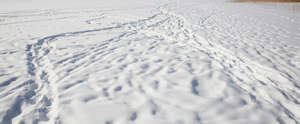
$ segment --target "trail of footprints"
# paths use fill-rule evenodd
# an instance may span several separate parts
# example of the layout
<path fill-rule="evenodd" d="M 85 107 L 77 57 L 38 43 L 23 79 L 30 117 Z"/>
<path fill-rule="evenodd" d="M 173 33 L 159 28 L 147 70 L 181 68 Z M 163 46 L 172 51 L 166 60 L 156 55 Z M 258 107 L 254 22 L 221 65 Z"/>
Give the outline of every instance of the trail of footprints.
<path fill-rule="evenodd" d="M 225 51 L 219 51 L 221 48 L 216 44 L 195 39 L 197 36 L 189 31 L 189 25 L 180 17 L 164 11 L 162 12 L 146 19 L 128 23 L 105 29 L 76 32 L 60 35 L 53 41 L 49 41 L 49 44 L 54 43 L 57 50 L 49 52 L 50 54 L 43 54 L 51 59 L 51 55 L 56 53 L 63 54 L 57 48 L 61 50 L 59 42 L 64 41 L 64 45 L 73 44 L 74 39 L 66 41 L 64 37 L 79 38 L 83 40 L 76 40 L 80 42 L 91 35 L 99 36 L 97 32 L 109 32 L 118 30 L 115 37 L 102 41 L 98 41 L 97 45 L 93 45 L 86 47 L 82 46 L 84 50 L 73 49 L 73 56 L 67 58 L 56 63 L 55 73 L 59 74 L 57 84 L 57 88 L 59 89 L 58 100 L 64 103 L 73 102 L 70 98 L 76 93 L 65 95 L 72 91 L 85 85 L 92 88 L 95 95 L 88 95 L 81 98 L 83 102 L 89 103 L 95 101 L 101 97 L 105 97 L 109 100 L 114 100 L 122 98 L 127 95 L 137 92 L 144 97 L 151 96 L 161 97 L 155 94 L 164 94 L 168 96 L 167 92 L 172 92 L 178 90 L 187 91 L 197 96 L 211 99 L 218 98 L 227 99 L 223 92 L 232 94 L 237 94 L 242 92 L 245 96 L 241 95 L 234 99 L 241 100 L 240 106 L 247 105 L 247 102 L 252 102 L 258 106 L 260 102 L 267 105 L 269 101 L 262 98 L 255 92 L 253 92 L 253 84 L 248 84 L 251 80 L 260 81 L 257 76 L 253 75 L 253 79 L 251 79 L 251 73 L 258 70 L 253 70 L 253 65 L 246 66 L 248 71 L 245 75 L 239 72 L 235 72 L 235 68 L 237 63 L 243 64 L 245 60 L 233 56 Z M 185 64 L 195 57 L 200 57 L 195 60 L 203 59 L 204 63 L 213 63 L 219 65 L 220 67 L 214 65 L 207 70 L 219 69 L 221 73 L 217 71 L 208 72 L 208 75 L 201 78 L 194 78 L 195 75 L 183 77 L 182 82 L 178 82 L 172 78 L 176 75 L 185 75 L 182 69 L 187 68 L 193 69 L 192 64 Z M 158 112 L 157 108 L 164 110 L 166 105 L 172 105 L 176 100 L 161 98 L 166 100 L 152 99 L 153 108 L 150 113 L 155 116 Z M 138 112 L 132 112 L 128 117 L 129 121 L 135 121 L 139 118 Z M 297 123 L 295 116 L 291 114 L 290 110 L 286 109 L 280 112 L 289 111 L 289 113 L 284 113 Z M 267 115 L 268 108 L 253 109 L 259 111 L 264 115 Z M 186 47 L 191 47 L 195 43 L 199 44 L 195 49 L 187 50 Z M 195 70 L 208 67 L 198 65 Z M 200 80 L 207 81 L 212 80 L 209 84 L 205 84 Z M 240 66 L 237 70 L 244 71 L 243 66 Z M 183 104 L 174 104 L 174 106 L 179 106 L 184 108 Z M 221 83 L 216 83 L 215 79 L 221 79 Z M 250 101 L 244 100 L 249 94 Z M 154 101 L 159 102 L 161 107 L 157 106 Z M 196 116 L 195 120 L 201 121 L 200 117 Z M 261 56 L 260 50 L 256 50 L 257 54 Z M 176 122 L 183 122 L 189 120 L 178 120 Z M 105 123 L 113 123 L 113 121 L 108 121 Z M 149 51 L 144 51 L 147 46 Z M 52 60 L 57 60 L 54 55 Z M 217 92 L 213 87 L 221 91 Z M 152 45 L 156 42 L 160 44 Z M 50 49 L 45 49 L 46 53 Z M 170 114 L 165 109 L 167 115 Z M 206 73 L 197 73 L 202 75 Z M 258 122 L 261 120 L 252 120 Z M 190 79 L 190 83 L 186 82 Z M 207 80 L 202 79 L 207 77 Z M 126 30 L 129 28 L 133 30 Z M 215 109 L 208 109 L 212 111 Z M 233 59 L 232 62 L 229 58 Z M 232 86 L 228 83 L 231 82 Z"/>

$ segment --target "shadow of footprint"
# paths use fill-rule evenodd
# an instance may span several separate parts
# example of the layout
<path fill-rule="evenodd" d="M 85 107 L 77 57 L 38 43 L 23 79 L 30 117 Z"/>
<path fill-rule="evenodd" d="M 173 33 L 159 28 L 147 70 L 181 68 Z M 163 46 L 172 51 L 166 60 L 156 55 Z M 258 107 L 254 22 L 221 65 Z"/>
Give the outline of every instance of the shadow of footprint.
<path fill-rule="evenodd" d="M 130 116 L 130 121 L 135 121 L 137 118 L 137 112 L 133 112 Z"/>

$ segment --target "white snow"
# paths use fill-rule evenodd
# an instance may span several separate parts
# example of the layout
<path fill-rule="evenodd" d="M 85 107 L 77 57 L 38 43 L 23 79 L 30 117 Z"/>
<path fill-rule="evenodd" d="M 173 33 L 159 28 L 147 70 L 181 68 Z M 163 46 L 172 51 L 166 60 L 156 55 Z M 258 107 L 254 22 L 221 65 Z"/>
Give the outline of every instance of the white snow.
<path fill-rule="evenodd" d="M 136 0 L 119 1 L 115 0 L 87 1 L 79 0 L 47 1 L 29 0 L 25 1 L 17 0 L 2 0 L 0 6 L 0 124 L 7 124 L 104 124 L 197 124 L 300 124 L 300 15 L 297 9 L 300 5 L 296 3 L 232 3 L 219 0 Z"/>

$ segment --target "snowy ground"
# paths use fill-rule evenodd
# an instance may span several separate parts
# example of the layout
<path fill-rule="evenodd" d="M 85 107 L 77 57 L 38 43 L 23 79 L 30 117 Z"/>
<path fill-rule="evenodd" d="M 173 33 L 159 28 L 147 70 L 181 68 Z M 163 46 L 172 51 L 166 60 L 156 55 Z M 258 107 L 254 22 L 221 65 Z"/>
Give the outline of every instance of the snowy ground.
<path fill-rule="evenodd" d="M 300 124 L 300 12 L 289 8 L 296 4 L 267 4 L 235 3 L 207 0 L 131 0 L 125 1 L 109 0 L 86 4 L 79 1 L 61 4 L 55 4 L 39 2 L 35 4 L 24 2 L 16 5 L 16 0 L 10 1 L 4 0 L 0 6 L 0 124 L 35 124 L 39 123 L 58 124 L 124 124 L 128 123 L 145 124 L 269 124 Z"/>

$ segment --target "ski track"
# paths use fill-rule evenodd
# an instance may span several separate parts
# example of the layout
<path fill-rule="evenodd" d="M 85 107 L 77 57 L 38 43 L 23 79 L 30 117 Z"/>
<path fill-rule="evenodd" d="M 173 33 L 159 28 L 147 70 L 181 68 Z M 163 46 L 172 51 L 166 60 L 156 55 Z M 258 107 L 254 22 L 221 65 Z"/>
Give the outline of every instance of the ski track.
<path fill-rule="evenodd" d="M 0 73 L 1 80 L 0 85 L 0 101 L 5 101 L 12 95 L 16 96 L 8 109 L 0 111 L 3 124 L 22 123 L 32 123 L 47 122 L 52 124 L 69 123 L 75 118 L 85 118 L 81 109 L 76 112 L 77 107 L 90 109 L 91 118 L 100 123 L 110 124 L 121 123 L 149 123 L 154 122 L 163 123 L 194 124 L 205 123 L 260 123 L 299 124 L 300 119 L 299 108 L 300 71 L 299 48 L 288 45 L 281 40 L 290 35 L 289 30 L 282 29 L 271 23 L 265 23 L 252 17 L 235 14 L 230 15 L 225 11 L 216 7 L 210 11 L 199 9 L 201 7 L 192 7 L 188 9 L 191 13 L 180 15 L 172 7 L 180 6 L 175 3 L 170 3 L 159 7 L 155 10 L 155 14 L 144 19 L 128 22 L 126 18 L 123 23 L 118 22 L 105 24 L 104 20 L 113 18 L 109 10 L 102 11 L 94 10 L 98 14 L 82 21 L 88 25 L 96 25 L 101 28 L 61 33 L 40 38 L 34 43 L 27 45 L 25 50 L 26 58 L 27 76 L 10 73 L 8 67 L 1 62 Z M 20 17 L 11 15 L 19 15 L 12 13 L 0 13 L 0 26 L 7 26 L 31 22 L 45 21 L 46 19 L 12 22 L 6 22 L 12 18 L 38 18 L 42 16 L 51 14 L 55 20 L 79 17 L 71 10 L 66 12 L 46 11 L 47 12 L 31 11 L 22 13 Z M 0 50 L 0 56 L 4 57 L 15 54 L 19 54 L 19 50 Z M 190 23 L 184 16 L 201 18 L 198 24 Z M 110 109 L 110 113 L 106 113 L 106 107 L 116 108 L 117 112 Z M 97 113 L 107 114 L 100 118 L 95 118 Z M 93 123 L 92 120 L 81 123 Z M 292 19 L 284 17 L 294 23 Z M 21 79 L 27 80 L 22 83 Z M 15 83 L 16 87 L 10 86 Z"/>

